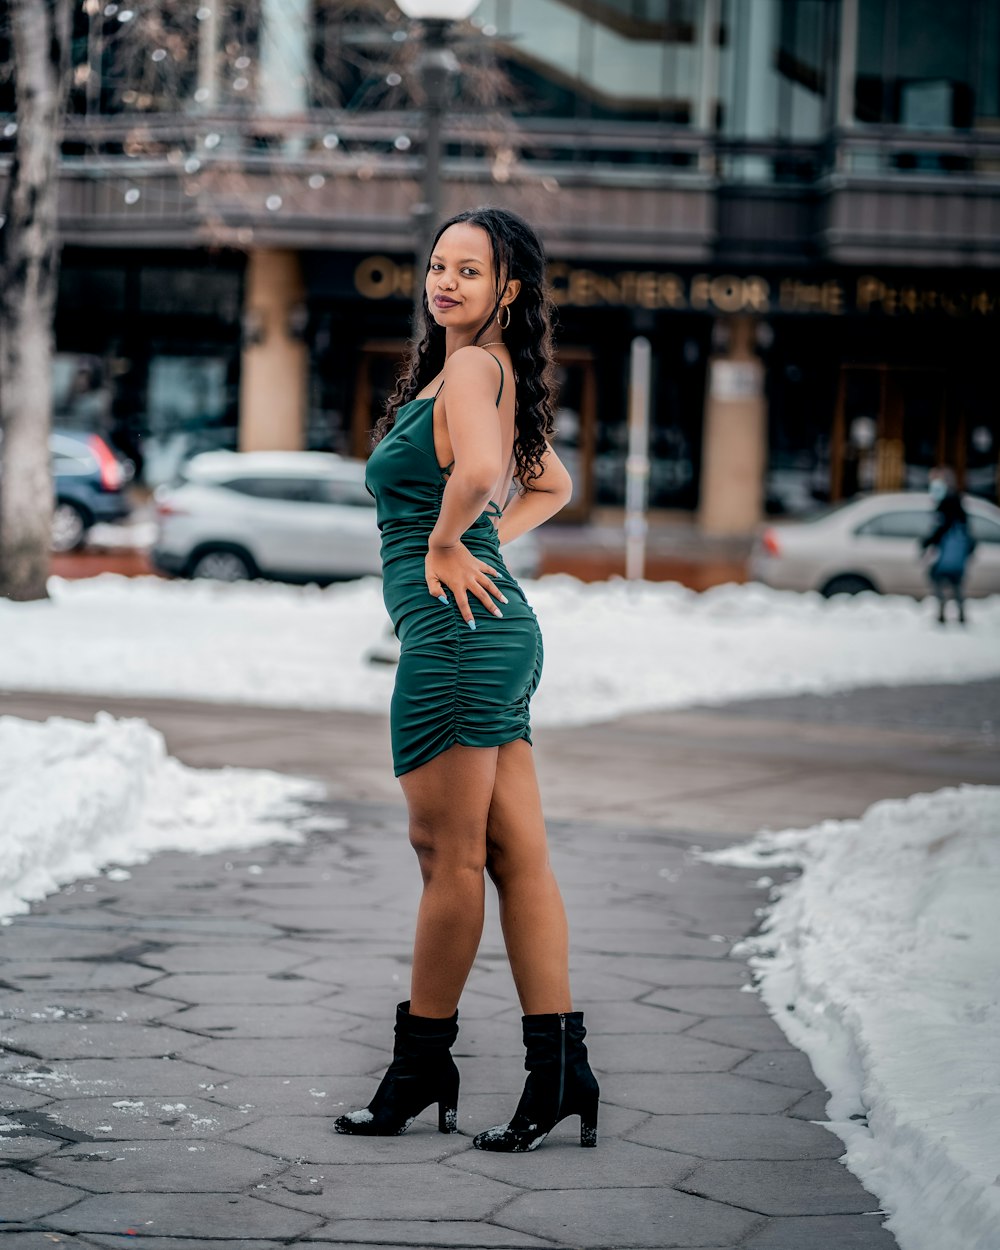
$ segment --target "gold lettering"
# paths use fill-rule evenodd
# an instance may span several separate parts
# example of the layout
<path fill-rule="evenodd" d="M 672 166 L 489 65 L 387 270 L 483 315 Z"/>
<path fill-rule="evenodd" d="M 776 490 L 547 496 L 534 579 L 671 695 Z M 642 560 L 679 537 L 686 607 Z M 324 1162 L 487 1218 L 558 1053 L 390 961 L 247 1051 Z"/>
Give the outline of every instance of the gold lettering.
<path fill-rule="evenodd" d="M 387 298 L 396 292 L 398 283 L 397 266 L 390 258 L 383 256 L 373 256 L 362 260 L 356 268 L 354 277 L 356 290 L 365 298 L 378 300 Z"/>
<path fill-rule="evenodd" d="M 824 311 L 832 315 L 842 315 L 844 310 L 844 302 L 845 294 L 842 284 L 836 280 L 827 280 L 822 287 L 822 306 Z"/>
<path fill-rule="evenodd" d="M 659 290 L 661 305 L 670 308 L 681 309 L 686 307 L 683 284 L 679 276 L 671 273 L 659 275 Z"/>
<path fill-rule="evenodd" d="M 649 309 L 657 309 L 659 305 L 657 298 L 657 275 L 652 272 L 643 272 L 636 275 L 636 302 L 642 307 Z"/>
<path fill-rule="evenodd" d="M 742 290 L 742 284 L 739 279 L 730 275 L 725 275 L 711 279 L 710 288 L 710 297 L 715 306 L 723 311 L 732 313 L 740 311 L 743 305 Z"/>
<path fill-rule="evenodd" d="M 627 271 L 617 274 L 619 297 L 621 304 L 630 305 L 635 302 L 635 295 L 637 276 L 634 271 Z"/>
<path fill-rule="evenodd" d="M 618 280 L 619 275 L 614 277 L 592 273 L 591 276 L 595 291 L 597 300 L 605 304 L 621 304 L 620 288 Z"/>
<path fill-rule="evenodd" d="M 781 281 L 779 291 L 779 304 L 782 309 L 788 311 L 793 311 L 796 306 L 796 284 L 795 280 L 786 278 Z"/>
<path fill-rule="evenodd" d="M 709 301 L 709 280 L 707 274 L 698 274 L 692 278 L 690 286 L 690 299 L 692 307 L 700 309 L 707 309 Z"/>
<path fill-rule="evenodd" d="M 571 270 L 568 285 L 568 302 L 573 305 L 584 306 L 591 306 L 595 301 L 594 284 L 593 280 L 594 276 L 590 270 Z"/>
<path fill-rule="evenodd" d="M 547 268 L 547 278 L 551 296 L 553 301 L 557 306 L 565 303 L 567 298 L 567 280 L 571 272 L 569 266 L 561 262 L 551 262 Z"/>
<path fill-rule="evenodd" d="M 856 305 L 859 312 L 870 312 L 873 304 L 881 303 L 885 292 L 885 285 L 875 278 L 870 276 L 863 276 L 858 279 L 856 293 Z"/>
<path fill-rule="evenodd" d="M 744 280 L 744 305 L 755 311 L 766 312 L 770 310 L 770 284 L 763 277 L 752 275 Z"/>

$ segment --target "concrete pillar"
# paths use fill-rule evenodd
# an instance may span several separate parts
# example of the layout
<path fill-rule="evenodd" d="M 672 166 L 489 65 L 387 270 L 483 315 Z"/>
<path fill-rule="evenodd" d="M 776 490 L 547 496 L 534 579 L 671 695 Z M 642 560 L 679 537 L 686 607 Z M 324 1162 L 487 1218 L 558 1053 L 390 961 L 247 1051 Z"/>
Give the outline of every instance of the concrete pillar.
<path fill-rule="evenodd" d="M 837 126 L 842 129 L 850 128 L 854 123 L 855 83 L 857 59 L 858 21 L 858 0 L 842 0 L 840 15 L 839 54 L 837 72 Z"/>
<path fill-rule="evenodd" d="M 268 116 L 283 116 L 303 114 L 308 106 L 308 89 L 310 66 L 310 40 L 312 32 L 311 0 L 262 0 L 261 19 L 258 96 L 258 110 Z"/>
<path fill-rule="evenodd" d="M 294 337 L 290 330 L 305 297 L 298 253 L 289 250 L 259 249 L 249 254 L 244 315 L 244 345 L 241 362 L 239 450 L 302 450 L 306 425 L 309 359 L 307 345 Z"/>
<path fill-rule="evenodd" d="M 704 416 L 699 521 L 701 532 L 713 536 L 745 535 L 753 531 L 762 516 L 767 443 L 767 415 L 762 364 L 754 350 L 754 320 L 744 315 L 721 319 L 723 334 L 729 339 L 724 351 L 712 356 L 709 365 Z"/>

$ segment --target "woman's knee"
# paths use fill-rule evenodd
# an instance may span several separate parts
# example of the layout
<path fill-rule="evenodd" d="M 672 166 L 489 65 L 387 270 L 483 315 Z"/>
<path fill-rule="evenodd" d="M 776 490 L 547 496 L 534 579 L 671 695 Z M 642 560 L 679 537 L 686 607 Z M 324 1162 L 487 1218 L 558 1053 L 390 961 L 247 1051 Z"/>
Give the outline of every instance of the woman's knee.
<path fill-rule="evenodd" d="M 477 837 L 474 831 L 462 831 L 438 822 L 411 818 L 409 829 L 409 841 L 416 854 L 425 879 L 436 873 L 462 873 L 467 872 L 482 875 L 486 866 L 486 852 L 485 837 Z"/>
<path fill-rule="evenodd" d="M 486 842 L 486 870 L 494 884 L 500 888 L 521 878 L 537 880 L 550 871 L 550 866 L 547 851 L 544 847 L 521 848 L 518 852 L 488 836 Z"/>

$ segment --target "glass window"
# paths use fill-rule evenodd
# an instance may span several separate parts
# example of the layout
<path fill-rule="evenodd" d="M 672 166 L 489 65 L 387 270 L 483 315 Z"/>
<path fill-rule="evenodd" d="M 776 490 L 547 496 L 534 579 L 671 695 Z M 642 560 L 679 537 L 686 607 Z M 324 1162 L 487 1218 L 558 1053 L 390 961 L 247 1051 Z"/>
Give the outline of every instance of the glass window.
<path fill-rule="evenodd" d="M 495 28 L 504 68 L 520 93 L 519 111 L 534 117 L 621 119 L 695 125 L 701 76 L 701 28 L 703 4 L 698 0 L 594 0 L 586 5 L 568 5 L 561 0 L 481 0 L 473 19 L 479 26 Z"/>
<path fill-rule="evenodd" d="M 224 487 L 244 495 L 275 501 L 316 503 L 323 501 L 323 483 L 316 478 L 284 476 L 236 476 L 218 484 Z"/>
<path fill-rule="evenodd" d="M 722 43 L 720 58 L 719 122 L 722 133 L 738 138 L 812 140 L 819 137 L 829 124 L 834 72 L 832 56 L 836 7 L 823 0 L 753 0 L 753 4 L 735 0 L 724 0 Z M 748 163 L 729 172 L 738 178 L 770 177 L 770 164 L 757 157 L 738 159 Z"/>
<path fill-rule="evenodd" d="M 1000 524 L 978 515 L 970 515 L 970 530 L 973 538 L 979 543 L 1000 544 Z"/>
<path fill-rule="evenodd" d="M 903 126 L 921 130 L 968 128 L 973 122 L 977 78 L 982 80 L 981 92 L 985 103 L 990 95 L 988 80 L 995 77 L 996 48 L 990 56 L 989 41 L 996 20 L 997 0 L 980 0 L 976 3 L 943 4 L 936 0 L 860 0 L 855 99 L 855 114 L 859 121 Z"/>
<path fill-rule="evenodd" d="M 927 537 L 933 530 L 935 514 L 930 509 L 921 511 L 893 511 L 877 515 L 861 525 L 855 532 L 859 536 L 905 539 L 915 541 Z"/>
<path fill-rule="evenodd" d="M 375 501 L 368 493 L 363 482 L 344 479 L 329 478 L 318 481 L 319 497 L 323 502 L 340 505 L 369 508 L 375 507 Z"/>

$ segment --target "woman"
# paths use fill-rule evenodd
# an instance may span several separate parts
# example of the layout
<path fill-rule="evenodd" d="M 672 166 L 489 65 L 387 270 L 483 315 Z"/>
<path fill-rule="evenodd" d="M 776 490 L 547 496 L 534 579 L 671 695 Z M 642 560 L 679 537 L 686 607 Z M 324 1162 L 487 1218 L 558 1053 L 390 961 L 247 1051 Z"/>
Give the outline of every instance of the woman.
<path fill-rule="evenodd" d="M 543 250 L 529 225 L 505 210 L 486 208 L 460 214 L 441 226 L 431 249 L 422 304 L 422 335 L 382 419 L 367 473 L 381 531 L 385 602 L 402 646 L 390 716 L 394 765 L 408 806 L 410 839 L 424 881 L 414 945 L 410 999 L 397 1007 L 393 1060 L 368 1108 L 339 1117 L 334 1126 L 341 1133 L 380 1135 L 402 1134 L 419 1112 L 437 1102 L 441 1132 L 456 1132 L 459 1074 L 449 1051 L 457 1036 L 457 1005 L 481 941 L 486 872 L 497 888 L 504 939 L 522 1009 L 528 1079 L 512 1120 L 477 1135 L 474 1146 L 493 1151 L 533 1150 L 561 1118 L 581 1116 L 581 1145 L 596 1145 L 598 1087 L 587 1062 L 582 1013 L 571 1010 L 567 928 L 561 896 L 550 866 L 530 742 L 529 702 L 540 677 L 543 644 L 534 614 L 504 564 L 498 548 L 558 513 L 570 497 L 570 480 L 547 441 L 552 425 L 550 301 L 546 295 Z"/>
<path fill-rule="evenodd" d="M 920 543 L 923 551 L 933 548 L 936 554 L 927 572 L 939 604 L 938 622 L 946 624 L 946 604 L 949 593 L 955 600 L 959 623 L 964 625 L 966 621 L 963 585 L 968 563 L 976 545 L 971 533 L 968 517 L 953 475 L 949 469 L 941 468 L 932 471 L 929 489 L 932 500 L 937 506 L 934 531 Z"/>

